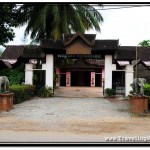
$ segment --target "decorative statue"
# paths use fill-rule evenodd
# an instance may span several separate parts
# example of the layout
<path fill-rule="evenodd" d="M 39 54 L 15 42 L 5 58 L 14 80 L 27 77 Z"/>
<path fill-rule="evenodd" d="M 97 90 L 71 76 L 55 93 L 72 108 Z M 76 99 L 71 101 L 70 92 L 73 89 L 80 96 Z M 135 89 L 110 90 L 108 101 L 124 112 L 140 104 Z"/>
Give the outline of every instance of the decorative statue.
<path fill-rule="evenodd" d="M 146 83 L 146 79 L 142 78 L 135 78 L 133 82 L 133 88 L 134 92 L 136 95 L 140 95 L 143 96 L 144 94 L 144 84 Z"/>
<path fill-rule="evenodd" d="M 5 76 L 0 76 L 0 92 L 1 94 L 2 85 L 4 88 L 4 93 L 10 92 L 8 90 L 9 82 L 8 78 Z"/>

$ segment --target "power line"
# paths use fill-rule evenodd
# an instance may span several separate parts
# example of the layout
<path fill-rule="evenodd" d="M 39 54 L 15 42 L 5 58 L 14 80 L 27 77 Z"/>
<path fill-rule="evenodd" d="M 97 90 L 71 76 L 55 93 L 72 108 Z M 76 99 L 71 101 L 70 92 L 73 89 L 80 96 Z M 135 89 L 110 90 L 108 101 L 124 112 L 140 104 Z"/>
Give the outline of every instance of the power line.
<path fill-rule="evenodd" d="M 130 8 L 145 7 L 150 7 L 150 3 L 148 6 L 148 4 L 144 5 L 139 4 L 141 5 L 135 5 L 137 4 L 133 5 L 129 4 L 131 5 L 127 4 L 121 5 L 117 4 L 119 5 L 113 4 L 113 6 L 109 4 L 109 5 L 104 4 L 103 6 L 103 4 L 100 6 L 100 4 L 91 4 L 91 6 L 95 7 L 92 9 L 86 9 L 89 11 L 93 11 L 104 10 L 108 10 L 123 9 Z M 23 4 L 16 4 L 16 6 L 23 6 Z M 54 6 L 59 4 L 46 4 L 49 5 Z M 94 8 L 96 7 L 102 7 L 103 8 Z M 67 12 L 74 12 L 72 11 L 64 11 Z M 104 8 L 106 7 L 111 7 L 109 8 Z M 41 4 L 36 4 L 39 5 Z M 59 5 L 61 5 L 60 3 Z M 77 3 L 76 5 L 78 5 Z M 59 12 L 61 12 L 60 10 Z M 35 4 L 34 5 L 35 7 Z"/>
<path fill-rule="evenodd" d="M 113 8 L 112 5 L 102 5 L 102 7 L 111 7 L 109 8 L 98 8 L 100 9 L 97 8 L 96 10 L 106 10 L 119 9 L 129 8 L 142 7 L 149 7 L 150 5 L 118 5 L 120 6 L 116 5 L 115 7 L 115 4 Z M 92 5 L 93 7 L 98 5 Z M 117 7 L 116 8 L 116 6 L 117 6 Z"/>
<path fill-rule="evenodd" d="M 132 6 L 134 5 L 130 6 L 124 6 L 120 7 L 122 6 L 118 7 L 104 8 L 95 8 L 95 7 L 92 9 L 87 9 L 87 11 L 93 11 L 91 12 L 98 11 L 102 11 L 105 10 L 103 11 L 108 10 L 114 10 L 121 9 L 125 9 L 130 8 L 128 9 L 132 8 L 145 7 L 150 7 L 150 5 L 140 5 Z M 58 10 L 60 11 L 53 11 L 53 13 L 64 12 L 64 11 Z M 71 13 L 73 12 L 74 14 L 74 11 L 68 11 L 66 9 L 65 12 Z M 47 12 L 47 14 L 50 14 L 52 12 Z M 103 7 L 109 7 L 107 6 L 100 6 Z M 75 10 L 79 12 L 81 11 L 79 10 Z M 36 12 L 36 13 L 40 13 L 41 12 Z M 34 14 L 34 13 L 30 13 L 30 14 Z M 95 6 L 97 6 L 96 4 Z"/>

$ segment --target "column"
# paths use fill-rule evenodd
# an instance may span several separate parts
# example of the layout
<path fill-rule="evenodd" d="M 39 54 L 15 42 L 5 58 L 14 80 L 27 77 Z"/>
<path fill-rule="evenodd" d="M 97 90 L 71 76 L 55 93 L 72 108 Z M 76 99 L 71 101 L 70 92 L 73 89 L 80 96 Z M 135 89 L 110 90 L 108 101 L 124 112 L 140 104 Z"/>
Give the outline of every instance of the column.
<path fill-rule="evenodd" d="M 115 70 L 116 70 L 116 64 L 112 64 L 112 55 L 105 55 L 105 75 L 104 86 L 105 90 L 107 88 L 112 88 L 112 71 Z"/>
<path fill-rule="evenodd" d="M 56 85 L 57 87 L 60 86 L 60 68 L 56 68 Z"/>
<path fill-rule="evenodd" d="M 91 87 L 95 87 L 95 72 L 91 72 Z"/>
<path fill-rule="evenodd" d="M 132 90 L 131 84 L 133 83 L 133 75 L 134 77 L 133 65 L 126 65 L 125 79 L 125 96 L 128 96 L 130 91 Z"/>
<path fill-rule="evenodd" d="M 42 66 L 42 70 L 46 70 L 46 79 L 45 84 L 47 85 L 44 85 L 52 88 L 53 88 L 53 81 L 54 67 L 54 60 L 52 59 L 54 59 L 52 54 L 47 54 L 46 57 L 46 64 L 43 64 Z"/>
<path fill-rule="evenodd" d="M 66 72 L 66 85 L 67 87 L 71 86 L 71 72 Z"/>
<path fill-rule="evenodd" d="M 25 84 L 28 84 L 33 85 L 33 64 L 25 64 Z"/>
<path fill-rule="evenodd" d="M 104 68 L 102 68 L 102 81 L 101 79 L 102 83 L 102 87 L 104 87 L 104 78 L 105 76 L 104 72 Z"/>

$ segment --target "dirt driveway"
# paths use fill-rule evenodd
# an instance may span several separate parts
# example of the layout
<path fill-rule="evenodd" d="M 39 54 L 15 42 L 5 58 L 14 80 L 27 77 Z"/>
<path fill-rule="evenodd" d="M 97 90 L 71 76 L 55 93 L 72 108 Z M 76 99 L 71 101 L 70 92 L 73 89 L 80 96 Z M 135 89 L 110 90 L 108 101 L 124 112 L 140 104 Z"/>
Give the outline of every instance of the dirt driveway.
<path fill-rule="evenodd" d="M 104 97 L 103 94 L 103 88 L 101 87 L 79 87 L 81 86 L 77 87 L 79 86 L 75 87 L 67 87 L 59 86 L 61 87 L 57 87 L 54 93 L 56 97 L 61 97 L 70 98 L 74 97 L 75 98 L 97 98 Z"/>
<path fill-rule="evenodd" d="M 127 137 L 132 136 L 150 136 L 150 119 L 147 117 L 133 117 L 130 112 L 130 106 L 127 100 L 118 99 L 113 101 L 102 98 L 62 98 L 54 97 L 45 99 L 35 98 L 29 101 L 24 102 L 20 104 L 14 105 L 14 109 L 8 112 L 0 112 L 0 142 L 106 142 L 107 137 L 115 137 L 122 136 Z"/>

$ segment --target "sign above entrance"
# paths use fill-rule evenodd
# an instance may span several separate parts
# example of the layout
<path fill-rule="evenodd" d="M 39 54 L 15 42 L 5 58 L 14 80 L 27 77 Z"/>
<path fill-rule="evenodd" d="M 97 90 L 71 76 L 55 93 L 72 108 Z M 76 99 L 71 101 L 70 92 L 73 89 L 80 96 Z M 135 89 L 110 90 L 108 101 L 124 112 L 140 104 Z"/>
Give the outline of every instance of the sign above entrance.
<path fill-rule="evenodd" d="M 72 59 L 77 59 L 81 58 L 86 59 L 100 59 L 103 57 L 101 55 L 93 54 L 58 54 L 58 58 Z"/>

